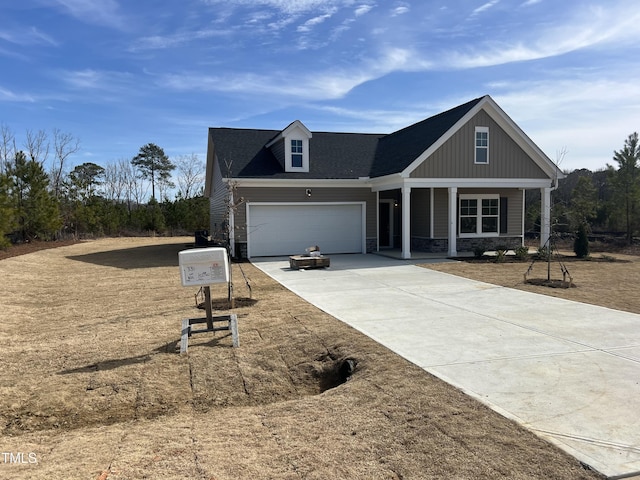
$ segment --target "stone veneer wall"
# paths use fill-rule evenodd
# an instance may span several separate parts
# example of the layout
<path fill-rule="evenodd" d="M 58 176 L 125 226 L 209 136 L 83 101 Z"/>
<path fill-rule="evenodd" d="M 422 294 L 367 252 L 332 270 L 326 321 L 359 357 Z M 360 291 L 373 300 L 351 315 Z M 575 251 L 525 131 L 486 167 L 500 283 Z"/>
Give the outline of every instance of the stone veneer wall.
<path fill-rule="evenodd" d="M 457 251 L 462 252 L 472 251 L 477 247 L 482 246 L 486 251 L 494 250 L 498 247 L 504 247 L 511 249 L 522 245 L 522 237 L 516 236 L 500 236 L 498 237 L 466 238 L 458 238 L 456 243 Z M 412 237 L 411 242 L 411 250 L 435 253 L 446 253 L 448 250 L 448 239 L 444 238 L 435 239 L 419 237 Z"/>
<path fill-rule="evenodd" d="M 377 250 L 377 238 L 373 237 L 374 238 L 367 238 L 366 241 L 366 253 L 371 253 Z"/>

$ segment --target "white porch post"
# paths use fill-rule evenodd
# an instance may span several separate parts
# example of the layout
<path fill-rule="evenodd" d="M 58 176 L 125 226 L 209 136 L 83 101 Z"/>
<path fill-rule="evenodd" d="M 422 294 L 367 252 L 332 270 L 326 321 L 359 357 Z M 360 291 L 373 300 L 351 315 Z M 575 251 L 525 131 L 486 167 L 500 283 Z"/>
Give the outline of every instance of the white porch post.
<path fill-rule="evenodd" d="M 402 192 L 402 259 L 411 259 L 411 252 L 410 248 L 411 242 L 410 231 L 411 233 L 410 224 L 410 209 L 411 187 L 403 186 L 401 190 Z"/>
<path fill-rule="evenodd" d="M 547 187 L 541 189 L 541 227 L 540 246 L 542 247 L 546 245 L 549 239 L 551 230 L 550 226 L 551 224 L 551 194 L 552 188 Z"/>
<path fill-rule="evenodd" d="M 379 252 L 380 250 L 380 192 L 376 190 L 376 251 Z"/>
<path fill-rule="evenodd" d="M 457 254 L 456 234 L 457 230 L 456 226 L 457 224 L 457 187 L 448 187 L 448 202 L 449 206 L 448 219 L 449 222 L 448 227 L 448 256 L 456 256 Z"/>
<path fill-rule="evenodd" d="M 429 212 L 430 218 L 429 235 L 432 240 L 434 237 L 434 211 L 435 213 L 434 204 L 435 197 L 434 193 L 434 189 L 433 187 L 429 189 L 430 191 L 430 214 Z"/>
<path fill-rule="evenodd" d="M 521 210 L 521 237 L 522 235 L 521 242 L 521 246 L 525 246 L 525 220 L 526 212 L 525 208 L 526 190 L 524 189 L 520 189 L 521 195 L 521 204 L 522 202 Z"/>

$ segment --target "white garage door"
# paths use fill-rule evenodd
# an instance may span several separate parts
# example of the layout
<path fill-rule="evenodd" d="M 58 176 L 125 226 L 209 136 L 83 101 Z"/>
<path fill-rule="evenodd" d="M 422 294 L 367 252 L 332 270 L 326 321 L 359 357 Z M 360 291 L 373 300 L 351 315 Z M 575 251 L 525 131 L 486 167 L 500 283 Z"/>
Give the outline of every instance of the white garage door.
<path fill-rule="evenodd" d="M 363 204 L 312 204 L 296 205 L 286 204 L 272 205 L 248 204 L 248 253 L 249 257 L 291 255 L 304 253 L 306 247 L 318 245 L 322 253 L 363 253 Z"/>

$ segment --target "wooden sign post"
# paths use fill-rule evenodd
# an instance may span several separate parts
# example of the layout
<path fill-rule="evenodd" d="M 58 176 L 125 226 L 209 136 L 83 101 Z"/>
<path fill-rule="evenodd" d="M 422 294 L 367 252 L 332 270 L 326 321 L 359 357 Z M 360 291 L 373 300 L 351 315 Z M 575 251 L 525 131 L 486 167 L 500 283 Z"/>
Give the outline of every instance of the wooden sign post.
<path fill-rule="evenodd" d="M 227 252 L 225 248 L 216 247 L 185 250 L 178 252 L 182 286 L 186 287 L 197 286 L 202 286 L 204 291 L 206 318 L 196 318 L 184 319 L 182 323 L 181 348 L 181 353 L 187 352 L 189 338 L 192 334 L 220 331 L 231 331 L 234 348 L 239 346 L 239 340 L 237 324 L 237 316 L 233 314 L 217 316 L 212 315 L 210 284 L 227 283 L 229 287 L 230 277 L 230 272 Z M 191 326 L 206 323 L 206 328 L 195 330 Z M 215 326 L 216 322 L 226 324 L 222 326 Z"/>

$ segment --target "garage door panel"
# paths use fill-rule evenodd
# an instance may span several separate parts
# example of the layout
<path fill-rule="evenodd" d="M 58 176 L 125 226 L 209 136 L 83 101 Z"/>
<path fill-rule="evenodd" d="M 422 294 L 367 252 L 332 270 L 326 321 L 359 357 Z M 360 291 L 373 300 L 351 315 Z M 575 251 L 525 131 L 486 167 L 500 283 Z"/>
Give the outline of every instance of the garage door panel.
<path fill-rule="evenodd" d="M 255 205 L 249 205 L 249 252 L 251 256 L 289 255 L 303 253 L 305 248 L 317 244 L 323 253 L 361 253 L 363 233 L 362 216 L 362 204 L 316 205 Z"/>

